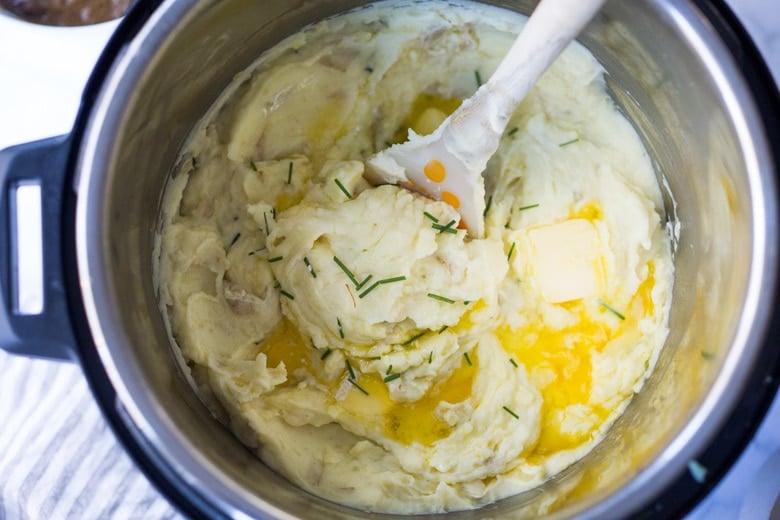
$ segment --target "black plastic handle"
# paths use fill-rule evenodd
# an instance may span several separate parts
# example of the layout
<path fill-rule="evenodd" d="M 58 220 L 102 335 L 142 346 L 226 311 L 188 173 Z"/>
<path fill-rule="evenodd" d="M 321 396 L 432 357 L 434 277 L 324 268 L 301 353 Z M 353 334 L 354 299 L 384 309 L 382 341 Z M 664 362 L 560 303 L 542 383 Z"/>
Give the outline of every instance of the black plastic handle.
<path fill-rule="evenodd" d="M 0 151 L 0 273 L 0 348 L 10 353 L 61 360 L 77 360 L 76 348 L 68 311 L 63 273 L 61 236 L 63 195 L 70 144 L 70 136 L 62 136 L 15 146 Z M 20 187 L 39 186 L 39 190 L 24 190 L 27 194 L 38 192 L 40 196 L 41 226 L 37 226 L 37 217 L 25 222 L 24 214 L 31 207 L 19 208 Z M 25 260 L 29 244 L 42 244 L 40 255 L 32 254 L 33 259 L 40 259 L 41 270 L 33 268 L 43 280 L 33 277 L 31 285 L 28 267 L 38 265 L 37 261 Z M 20 298 L 20 294 L 31 294 L 32 298 Z M 24 280 L 19 277 L 20 271 L 25 273 Z M 42 290 L 24 291 L 30 287 Z"/>

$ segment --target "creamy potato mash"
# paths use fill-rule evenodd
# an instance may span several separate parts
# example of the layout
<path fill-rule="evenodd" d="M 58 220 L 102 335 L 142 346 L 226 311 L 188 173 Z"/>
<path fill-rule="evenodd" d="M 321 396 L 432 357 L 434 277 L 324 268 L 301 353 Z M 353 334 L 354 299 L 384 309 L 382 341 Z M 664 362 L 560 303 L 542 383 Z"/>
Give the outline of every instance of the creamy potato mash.
<path fill-rule="evenodd" d="M 487 199 L 485 239 L 468 237 L 454 208 L 393 185 L 371 186 L 366 182 L 364 161 L 373 153 L 405 138 L 408 127 L 427 133 L 490 76 L 525 19 L 501 10 L 468 4 L 390 2 L 325 21 L 288 38 L 239 75 L 192 135 L 165 196 L 157 269 L 160 297 L 174 339 L 203 398 L 219 400 L 236 434 L 270 465 L 300 486 L 325 498 L 367 510 L 412 513 L 467 509 L 536 487 L 586 454 L 600 440 L 651 371 L 666 336 L 673 274 L 669 241 L 661 221 L 662 198 L 649 160 L 639 138 L 606 93 L 602 68 L 582 46 L 571 45 L 517 110 L 485 174 Z"/>

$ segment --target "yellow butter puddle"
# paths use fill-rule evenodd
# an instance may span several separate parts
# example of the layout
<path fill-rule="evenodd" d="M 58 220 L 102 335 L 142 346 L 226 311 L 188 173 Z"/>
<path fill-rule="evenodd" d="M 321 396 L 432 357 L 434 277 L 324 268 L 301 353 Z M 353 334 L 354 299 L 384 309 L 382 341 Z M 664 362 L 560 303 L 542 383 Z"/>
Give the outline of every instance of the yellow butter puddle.
<path fill-rule="evenodd" d="M 535 323 L 516 329 L 502 326 L 495 332 L 504 349 L 517 363 L 524 365 L 532 380 L 543 381 L 538 385 L 543 399 L 540 437 L 535 447 L 528 455 L 529 460 L 539 460 L 555 452 L 572 449 L 592 440 L 594 435 L 615 410 L 589 404 L 593 384 L 591 358 L 592 352 L 601 352 L 609 342 L 623 335 L 638 334 L 639 319 L 653 314 L 652 289 L 654 285 L 654 268 L 652 262 L 648 264 L 648 276 L 641 284 L 627 307 L 621 314 L 624 319 L 619 320 L 617 326 L 610 325 L 608 321 L 597 320 L 589 316 L 582 301 L 562 305 L 579 317 L 574 325 L 558 329 L 541 326 Z M 573 432 L 566 431 L 562 425 L 560 413 L 573 405 L 582 405 L 590 416 L 596 418 L 589 427 Z M 601 312 L 613 312 L 602 307 Z"/>
<path fill-rule="evenodd" d="M 525 366 L 533 381 L 544 381 L 538 385 L 543 398 L 540 436 L 535 446 L 525 454 L 530 461 L 541 459 L 556 452 L 575 448 L 589 441 L 614 411 L 589 403 L 592 384 L 591 353 L 602 351 L 610 341 L 638 330 L 639 320 L 653 313 L 652 291 L 654 284 L 654 264 L 648 263 L 648 275 L 622 313 L 625 319 L 617 323 L 589 315 L 582 300 L 562 305 L 579 317 L 573 326 L 555 329 L 534 323 L 517 329 L 501 326 L 495 332 L 503 348 L 512 359 Z M 448 436 L 453 429 L 435 413 L 442 402 L 457 404 L 469 399 L 479 366 L 476 353 L 471 351 L 467 362 L 465 357 L 448 378 L 433 385 L 423 397 L 413 402 L 394 401 L 390 396 L 385 374 L 359 372 L 357 361 L 352 361 L 356 384 L 338 404 L 345 412 L 366 422 L 370 429 L 400 443 L 430 445 Z M 283 319 L 259 349 L 268 356 L 268 366 L 276 366 L 283 361 L 288 373 L 287 386 L 297 384 L 296 371 L 302 368 L 316 377 L 319 364 L 324 363 L 327 350 L 313 348 L 290 321 Z M 573 405 L 583 405 L 595 419 L 588 427 L 572 433 L 564 430 L 559 413 Z M 477 301 L 452 330 L 461 333 L 473 327 L 472 314 L 485 306 Z M 340 377 L 328 385 L 333 396 L 344 379 Z M 610 313 L 608 309 L 602 307 L 601 312 Z"/>

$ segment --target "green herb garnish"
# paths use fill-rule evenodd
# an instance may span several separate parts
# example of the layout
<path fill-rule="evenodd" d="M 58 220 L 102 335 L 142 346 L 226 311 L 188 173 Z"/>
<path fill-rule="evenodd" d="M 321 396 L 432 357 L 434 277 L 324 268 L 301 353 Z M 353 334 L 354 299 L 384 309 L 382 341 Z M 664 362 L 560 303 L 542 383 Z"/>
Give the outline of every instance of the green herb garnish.
<path fill-rule="evenodd" d="M 406 276 L 399 276 L 380 280 L 371 285 L 371 286 L 361 293 L 359 294 L 359 298 L 363 298 L 372 291 L 380 285 L 398 282 L 406 280 Z"/>
<path fill-rule="evenodd" d="M 386 375 L 388 375 L 392 372 L 392 368 L 393 366 L 391 363 L 388 367 L 388 369 L 386 371 Z"/>
<path fill-rule="evenodd" d="M 239 239 L 241 235 L 241 233 L 240 232 L 235 235 L 230 243 L 229 248 L 233 246 Z"/>
<path fill-rule="evenodd" d="M 491 195 L 488 199 L 485 209 L 483 212 L 483 218 L 486 216 L 492 205 L 493 200 L 493 196 Z"/>
<path fill-rule="evenodd" d="M 283 256 L 279 256 L 271 258 L 267 261 L 270 263 L 274 263 L 282 260 L 283 258 Z"/>
<path fill-rule="evenodd" d="M 339 318 L 337 318 L 337 322 L 338 332 L 339 334 L 341 339 L 344 339 L 345 336 L 343 331 L 342 324 Z"/>
<path fill-rule="evenodd" d="M 401 377 L 401 374 L 397 373 L 389 375 L 386 377 L 385 377 L 383 381 L 386 383 L 390 382 Z"/>
<path fill-rule="evenodd" d="M 349 200 L 353 198 L 352 194 L 348 191 L 340 181 L 339 179 L 334 179 L 334 181 L 339 188 Z"/>
<path fill-rule="evenodd" d="M 479 70 L 476 70 L 474 71 L 476 83 L 478 88 L 482 86 L 482 79 Z"/>
<path fill-rule="evenodd" d="M 354 287 L 359 291 L 372 277 L 373 279 L 373 276 L 374 275 L 370 274 L 364 280 Z"/>
<path fill-rule="evenodd" d="M 506 406 L 501 407 L 508 413 L 516 419 L 519 420 L 520 418 L 518 415 Z"/>
<path fill-rule="evenodd" d="M 417 334 L 409 339 L 405 342 L 400 345 L 404 346 L 407 346 L 415 341 L 421 337 L 426 333 L 424 331 Z"/>
<path fill-rule="evenodd" d="M 291 179 L 293 171 L 293 162 L 291 161 L 289 162 L 288 173 L 287 184 L 291 184 Z"/>
<path fill-rule="evenodd" d="M 263 215 L 264 216 L 264 220 L 265 226 L 266 235 L 267 237 L 270 233 L 270 231 L 267 218 L 267 214 L 265 211 Z"/>
<path fill-rule="evenodd" d="M 366 390 L 359 385 L 354 379 L 348 379 L 349 382 L 356 388 L 365 395 L 368 396 L 369 394 Z"/>
<path fill-rule="evenodd" d="M 454 304 L 455 300 L 450 299 L 443 296 L 432 293 L 427 293 L 427 296 L 433 299 L 446 303 L 450 304 Z"/>
<path fill-rule="evenodd" d="M 466 361 L 469 366 L 473 366 L 472 362 L 467 352 L 466 353 L 465 351 L 463 355 Z"/>
<path fill-rule="evenodd" d="M 310 262 L 307 257 L 304 257 L 303 260 L 304 263 L 313 278 L 317 278 L 317 275 Z"/>
<path fill-rule="evenodd" d="M 705 351 L 701 351 L 701 355 L 705 360 L 710 361 L 712 360 L 716 357 L 714 353 L 709 352 Z"/>
<path fill-rule="evenodd" d="M 280 289 L 280 293 L 284 296 L 290 299 L 291 300 L 295 300 L 294 295 L 282 289 Z"/>
<path fill-rule="evenodd" d="M 428 364 L 431 364 L 432 363 L 432 359 L 433 353 L 432 351 L 429 353 Z"/>
<path fill-rule="evenodd" d="M 364 69 L 364 71 L 370 74 L 371 73 L 373 73 L 373 68 L 369 66 L 366 66 Z"/>
<path fill-rule="evenodd" d="M 381 360 L 381 356 L 375 356 L 370 358 L 368 359 L 370 360 Z"/>
<path fill-rule="evenodd" d="M 516 362 L 513 358 L 510 358 L 510 363 L 516 368 L 518 368 L 518 364 Z"/>
<path fill-rule="evenodd" d="M 451 220 L 445 227 L 437 223 L 432 224 L 433 228 L 441 232 L 445 232 L 455 234 L 457 233 L 457 230 L 452 227 L 456 224 L 456 220 Z"/>
<path fill-rule="evenodd" d="M 623 314 L 618 311 L 613 307 L 602 300 L 599 299 L 598 302 L 600 306 L 612 313 L 621 320 L 625 321 L 626 317 Z"/>
<path fill-rule="evenodd" d="M 579 138 L 576 138 L 569 141 L 562 143 L 559 144 L 559 147 L 564 147 L 575 143 L 579 141 Z"/>
<path fill-rule="evenodd" d="M 507 261 L 510 261 L 511 258 L 516 246 L 516 242 L 512 242 L 510 249 L 507 256 Z"/>
<path fill-rule="evenodd" d="M 349 360 L 345 358 L 345 363 L 346 367 L 351 379 L 355 380 L 355 373 L 353 369 Z"/>
<path fill-rule="evenodd" d="M 438 334 L 442 334 L 444 331 L 448 329 L 448 327 L 446 324 L 439 329 Z"/>
<path fill-rule="evenodd" d="M 320 359 L 324 361 L 325 360 L 331 355 L 333 349 L 327 348 L 320 358 Z"/>
<path fill-rule="evenodd" d="M 258 169 L 254 161 L 250 159 L 249 161 L 249 165 L 252 170 L 256 172 L 258 171 Z"/>
<path fill-rule="evenodd" d="M 333 259 L 335 263 L 339 266 L 356 287 L 360 284 L 359 283 L 352 272 L 349 269 L 338 257 L 334 256 Z"/>
<path fill-rule="evenodd" d="M 537 204 L 534 204 L 523 206 L 519 208 L 518 207 L 518 211 L 523 211 L 539 207 L 539 206 L 538 202 Z"/>
<path fill-rule="evenodd" d="M 514 127 L 506 134 L 509 136 L 513 136 L 519 130 L 518 127 Z"/>
<path fill-rule="evenodd" d="M 435 223 L 437 223 L 439 222 L 438 218 L 437 218 L 428 212 L 426 211 L 422 214 L 428 218 Z"/>

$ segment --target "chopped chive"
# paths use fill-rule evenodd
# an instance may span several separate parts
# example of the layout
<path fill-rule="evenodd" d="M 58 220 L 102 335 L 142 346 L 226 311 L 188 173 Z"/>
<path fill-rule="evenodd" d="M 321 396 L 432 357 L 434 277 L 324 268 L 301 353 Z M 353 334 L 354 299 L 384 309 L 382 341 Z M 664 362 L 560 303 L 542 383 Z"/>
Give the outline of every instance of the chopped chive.
<path fill-rule="evenodd" d="M 348 199 L 352 199 L 353 197 L 350 192 L 346 189 L 339 179 L 334 179 L 334 181 L 339 188 L 344 194 Z"/>
<path fill-rule="evenodd" d="M 349 269 L 338 257 L 334 256 L 333 258 L 334 262 L 338 265 L 357 288 L 359 284 L 353 273 Z"/>
<path fill-rule="evenodd" d="M 265 226 L 266 236 L 270 234 L 270 231 L 267 218 L 267 214 L 268 213 L 264 212 L 264 218 Z"/>
<path fill-rule="evenodd" d="M 450 304 L 454 304 L 456 302 L 455 301 L 449 298 L 447 298 L 443 296 L 432 293 L 427 293 L 427 296 L 433 299 L 446 303 Z"/>
<path fill-rule="evenodd" d="M 277 211 L 275 207 L 272 207 L 272 217 L 275 221 L 277 216 Z"/>
<path fill-rule="evenodd" d="M 351 379 L 355 380 L 355 373 L 353 369 L 349 360 L 345 358 L 345 364 Z"/>
<path fill-rule="evenodd" d="M 516 368 L 518 368 L 518 365 L 516 361 L 512 358 L 510 358 L 510 363 Z"/>
<path fill-rule="evenodd" d="M 239 239 L 241 235 L 241 233 L 240 232 L 235 235 L 230 243 L 229 248 L 233 246 Z"/>
<path fill-rule="evenodd" d="M 433 353 L 432 351 L 429 353 L 428 364 L 431 364 L 432 363 L 432 359 Z"/>
<path fill-rule="evenodd" d="M 377 281 L 366 289 L 366 290 L 359 294 L 359 298 L 361 299 L 363 298 L 381 284 Z"/>
<path fill-rule="evenodd" d="M 288 173 L 287 184 L 291 184 L 291 179 L 293 171 L 293 162 L 291 161 L 289 162 Z"/>
<path fill-rule="evenodd" d="M 421 337 L 426 333 L 424 331 L 417 334 L 409 339 L 405 342 L 400 345 L 404 346 L 407 346 L 415 341 Z"/>
<path fill-rule="evenodd" d="M 539 207 L 539 206 L 538 202 L 537 204 L 534 204 L 523 206 L 519 208 L 518 207 L 518 211 L 523 211 Z"/>
<path fill-rule="evenodd" d="M 349 382 L 362 393 L 367 396 L 370 394 L 363 388 L 353 379 L 348 379 Z"/>
<path fill-rule="evenodd" d="M 306 266 L 308 271 L 309 271 L 313 278 L 317 278 L 317 275 L 310 262 L 307 257 L 303 257 L 303 261 Z"/>
<path fill-rule="evenodd" d="M 701 355 L 704 359 L 709 361 L 715 359 L 715 354 L 710 352 L 705 351 L 701 351 Z"/>
<path fill-rule="evenodd" d="M 396 374 L 387 375 L 389 376 L 385 377 L 383 381 L 386 383 L 397 379 L 401 377 L 401 374 L 399 373 L 394 373 Z"/>
<path fill-rule="evenodd" d="M 616 316 L 621 320 L 625 320 L 626 318 L 623 314 L 618 311 L 613 307 L 608 304 L 602 300 L 598 300 L 599 305 L 615 315 Z"/>
<path fill-rule="evenodd" d="M 406 277 L 402 275 L 403 276 L 399 276 L 383 279 L 378 281 L 377 283 L 382 284 L 386 284 L 393 283 L 406 280 Z"/>
<path fill-rule="evenodd" d="M 488 199 L 485 209 L 483 212 L 483 217 L 485 217 L 490 209 L 492 205 L 493 200 L 493 196 L 491 195 Z"/>
<path fill-rule="evenodd" d="M 388 367 L 387 372 L 386 370 L 386 375 L 388 375 L 392 372 L 392 368 L 393 366 L 391 363 Z"/>
<path fill-rule="evenodd" d="M 423 216 L 425 216 L 435 223 L 437 223 L 439 222 L 438 218 L 437 218 L 428 212 L 426 211 L 422 213 L 425 215 Z"/>
<path fill-rule="evenodd" d="M 254 161 L 250 159 L 249 161 L 249 165 L 252 170 L 256 172 L 258 171 L 257 167 Z"/>
<path fill-rule="evenodd" d="M 439 329 L 438 334 L 440 334 L 444 332 L 444 331 L 448 329 L 448 327 L 446 324 Z"/>
<path fill-rule="evenodd" d="M 331 355 L 333 349 L 327 348 L 320 358 L 320 359 L 324 361 L 325 360 Z"/>
<path fill-rule="evenodd" d="M 270 263 L 274 263 L 282 260 L 283 258 L 283 256 L 279 256 L 271 258 L 267 261 Z"/>
<path fill-rule="evenodd" d="M 280 289 L 280 293 L 291 300 L 294 300 L 294 295 L 282 289 Z"/>
<path fill-rule="evenodd" d="M 472 362 L 467 352 L 466 353 L 465 351 L 463 355 L 466 361 L 469 366 L 473 366 Z"/>
<path fill-rule="evenodd" d="M 482 79 L 479 70 L 476 70 L 474 71 L 476 83 L 478 88 L 482 86 Z"/>
<path fill-rule="evenodd" d="M 501 407 L 508 413 L 516 419 L 519 420 L 520 418 L 518 415 L 506 406 Z"/>
<path fill-rule="evenodd" d="M 249 256 L 253 256 L 264 249 L 265 248 L 261 248 L 249 252 L 248 255 Z"/>
<path fill-rule="evenodd" d="M 366 66 L 364 69 L 364 71 L 370 74 L 371 73 L 373 73 L 373 68 L 369 66 Z"/>
<path fill-rule="evenodd" d="M 445 226 L 443 226 L 437 223 L 432 224 L 432 227 L 437 230 L 441 232 L 446 232 L 454 234 L 458 233 L 456 232 L 458 231 L 452 227 L 456 224 L 456 220 L 452 220 Z"/>
<path fill-rule="evenodd" d="M 381 356 L 375 356 L 368 359 L 371 360 L 375 360 L 373 361 L 380 360 L 381 360 Z"/>
<path fill-rule="evenodd" d="M 559 147 L 564 147 L 575 143 L 579 141 L 579 138 L 576 138 L 569 141 L 562 143 L 559 144 Z"/>
<path fill-rule="evenodd" d="M 516 246 L 516 242 L 512 242 L 510 249 L 507 256 L 507 260 L 508 262 L 511 258 Z"/>
<path fill-rule="evenodd" d="M 513 136 L 519 130 L 518 127 L 514 127 L 506 134 L 509 136 Z"/>
<path fill-rule="evenodd" d="M 377 287 L 380 285 L 398 282 L 406 280 L 406 276 L 398 276 L 396 277 L 388 278 L 380 280 L 371 285 L 370 287 L 360 294 L 359 293 L 359 298 L 363 298 Z"/>
<path fill-rule="evenodd" d="M 359 291 L 372 277 L 373 279 L 373 276 L 374 275 L 370 274 L 364 280 L 354 287 Z"/>
<path fill-rule="evenodd" d="M 464 300 L 463 304 L 466 306 L 467 306 L 472 302 L 469 300 Z"/>
<path fill-rule="evenodd" d="M 337 318 L 338 333 L 339 333 L 341 339 L 344 339 L 345 336 L 343 331 L 342 324 L 339 318 Z"/>

